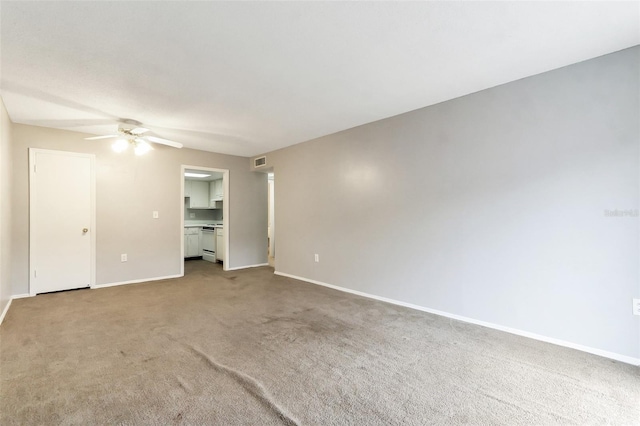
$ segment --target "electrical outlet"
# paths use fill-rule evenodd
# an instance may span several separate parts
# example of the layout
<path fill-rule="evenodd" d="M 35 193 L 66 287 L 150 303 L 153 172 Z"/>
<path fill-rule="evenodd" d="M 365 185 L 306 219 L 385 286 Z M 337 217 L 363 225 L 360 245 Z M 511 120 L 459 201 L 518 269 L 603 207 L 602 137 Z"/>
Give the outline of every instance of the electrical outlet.
<path fill-rule="evenodd" d="M 319 263 L 319 254 L 315 254 L 314 257 L 315 262 L 318 263 Z"/>
<path fill-rule="evenodd" d="M 158 219 L 159 217 L 159 212 L 157 211 L 153 211 L 153 217 L 154 219 Z"/>
<path fill-rule="evenodd" d="M 127 262 L 128 258 L 127 259 L 127 254 L 121 254 L 121 262 Z"/>
<path fill-rule="evenodd" d="M 189 217 L 191 218 L 195 218 L 196 216 L 196 214 L 194 213 L 189 213 Z"/>
<path fill-rule="evenodd" d="M 640 317 L 640 299 L 638 298 L 634 298 L 633 301 L 633 314 L 635 315 L 639 315 Z"/>

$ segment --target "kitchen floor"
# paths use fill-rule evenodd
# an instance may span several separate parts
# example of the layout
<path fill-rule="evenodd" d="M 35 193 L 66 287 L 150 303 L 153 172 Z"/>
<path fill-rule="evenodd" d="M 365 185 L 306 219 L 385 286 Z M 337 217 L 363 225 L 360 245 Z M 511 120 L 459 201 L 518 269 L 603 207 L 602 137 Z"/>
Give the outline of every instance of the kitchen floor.
<path fill-rule="evenodd" d="M 217 262 L 212 262 L 206 261 L 200 258 L 193 258 L 189 259 L 184 259 L 184 272 L 185 276 L 189 275 L 195 271 L 210 273 L 215 272 L 223 272 L 223 263 Z"/>

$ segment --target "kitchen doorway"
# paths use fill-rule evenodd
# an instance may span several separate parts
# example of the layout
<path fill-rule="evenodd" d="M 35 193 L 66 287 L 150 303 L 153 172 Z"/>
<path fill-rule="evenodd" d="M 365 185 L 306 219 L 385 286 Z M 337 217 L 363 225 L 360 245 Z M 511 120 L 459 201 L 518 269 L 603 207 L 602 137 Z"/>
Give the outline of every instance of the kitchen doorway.
<path fill-rule="evenodd" d="M 187 165 L 182 165 L 180 176 L 180 207 L 181 275 L 185 274 L 184 259 L 202 259 L 222 264 L 223 271 L 229 270 L 231 262 L 229 238 L 232 226 L 229 213 L 230 207 L 230 193 L 229 170 L 199 166 Z M 215 239 L 208 233 L 215 229 Z M 204 231 L 204 245 L 203 242 L 203 229 Z"/>

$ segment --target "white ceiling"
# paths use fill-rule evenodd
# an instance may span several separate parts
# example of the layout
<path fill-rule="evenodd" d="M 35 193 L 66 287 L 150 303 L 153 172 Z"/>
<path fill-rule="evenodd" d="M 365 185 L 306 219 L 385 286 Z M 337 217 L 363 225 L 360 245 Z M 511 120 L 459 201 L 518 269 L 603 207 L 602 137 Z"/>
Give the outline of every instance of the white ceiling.
<path fill-rule="evenodd" d="M 185 2 L 0 2 L 1 61 L 1 94 L 13 122 L 103 134 L 114 133 L 118 118 L 137 119 L 161 137 L 176 140 L 192 148 L 245 156 L 255 155 L 485 89 L 497 85 L 640 44 L 640 2 Z"/>

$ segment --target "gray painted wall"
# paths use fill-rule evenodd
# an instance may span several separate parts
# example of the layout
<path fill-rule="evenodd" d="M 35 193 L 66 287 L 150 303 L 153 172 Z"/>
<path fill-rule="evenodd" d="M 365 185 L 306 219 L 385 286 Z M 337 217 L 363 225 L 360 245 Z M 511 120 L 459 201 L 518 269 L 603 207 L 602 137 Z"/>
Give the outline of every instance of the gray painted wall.
<path fill-rule="evenodd" d="M 9 301 L 12 294 L 11 279 L 11 194 L 12 172 L 11 152 L 12 130 L 12 125 L 4 105 L 0 97 L 0 313 L 3 311 Z"/>
<path fill-rule="evenodd" d="M 639 209 L 639 103 L 640 47 L 629 49 L 266 154 L 268 166 L 275 170 L 277 271 L 302 277 L 631 357 L 640 358 L 640 318 L 631 314 L 632 297 L 640 295 L 638 263 L 638 217 L 606 217 L 605 210 Z M 314 263 L 314 253 L 320 254 L 320 263 Z"/>
<path fill-rule="evenodd" d="M 247 158 L 186 149 L 181 150 L 160 146 L 146 155 L 139 157 L 128 151 L 119 155 L 110 149 L 110 141 L 84 141 L 81 133 L 25 125 L 13 124 L 13 159 L 14 175 L 12 203 L 13 221 L 13 294 L 28 293 L 28 147 L 88 153 L 96 154 L 97 254 L 97 284 L 147 279 L 180 274 L 180 246 L 183 235 L 183 224 L 179 218 L 185 202 L 180 197 L 182 164 L 225 169 L 230 169 L 230 193 L 224 202 L 230 202 L 230 268 L 266 263 L 267 231 L 267 184 L 265 175 L 249 171 Z M 120 263 L 120 253 L 128 253 L 128 262 Z M 160 219 L 152 219 L 153 210 L 159 211 Z"/>

